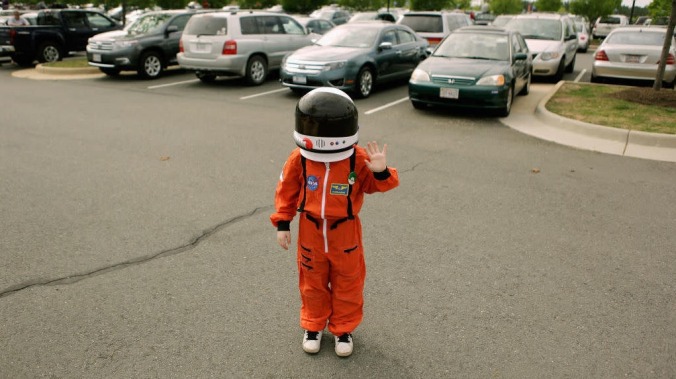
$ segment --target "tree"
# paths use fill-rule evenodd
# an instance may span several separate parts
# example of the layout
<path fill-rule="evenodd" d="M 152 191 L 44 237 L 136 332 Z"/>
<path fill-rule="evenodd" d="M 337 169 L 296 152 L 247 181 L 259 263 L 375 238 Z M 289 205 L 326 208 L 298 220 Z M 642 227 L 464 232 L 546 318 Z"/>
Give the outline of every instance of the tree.
<path fill-rule="evenodd" d="M 545 12 L 557 12 L 562 6 L 562 1 L 560 0 L 538 0 L 534 3 L 538 11 Z"/>
<path fill-rule="evenodd" d="M 424 10 L 439 10 L 447 8 L 450 2 L 449 0 L 410 0 L 411 6 L 411 10 L 417 11 Z"/>
<path fill-rule="evenodd" d="M 584 16 L 590 21 L 589 30 L 592 30 L 592 27 L 598 17 L 609 15 L 613 13 L 615 9 L 619 9 L 622 0 L 572 0 L 570 4 L 570 9 L 571 13 L 582 16 Z"/>
<path fill-rule="evenodd" d="M 492 0 L 490 3 L 490 8 L 492 13 L 497 15 L 506 14 L 517 14 L 521 13 L 522 7 L 522 0 Z"/>
<path fill-rule="evenodd" d="M 291 13 L 308 14 L 324 5 L 328 4 L 330 2 L 327 0 L 319 0 L 321 1 L 313 0 L 281 0 L 281 5 L 285 11 Z"/>
<path fill-rule="evenodd" d="M 671 43 L 672 38 L 669 38 L 674 35 L 674 31 L 676 22 L 676 0 L 671 0 L 671 9 L 669 23 L 667 27 L 666 35 L 656 76 L 653 87 L 654 91 L 659 91 L 662 87 L 662 78 L 664 74 L 665 69 Z"/>
<path fill-rule="evenodd" d="M 660 17 L 666 17 L 670 15 L 672 6 L 672 0 L 653 0 L 647 7 L 650 12 L 651 17 L 655 18 Z"/>

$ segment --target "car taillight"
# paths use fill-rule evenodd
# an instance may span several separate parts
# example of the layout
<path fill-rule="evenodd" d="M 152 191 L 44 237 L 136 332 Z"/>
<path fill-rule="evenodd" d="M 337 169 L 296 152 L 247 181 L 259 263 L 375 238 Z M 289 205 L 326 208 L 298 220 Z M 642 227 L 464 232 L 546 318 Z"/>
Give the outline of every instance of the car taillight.
<path fill-rule="evenodd" d="M 10 34 L 10 44 L 14 45 L 14 41 L 16 34 L 16 30 L 14 29 L 10 29 L 9 36 Z"/>
<path fill-rule="evenodd" d="M 671 65 L 672 65 L 676 64 L 676 59 L 674 55 L 673 54 L 669 54 L 666 61 L 666 64 Z"/>
<path fill-rule="evenodd" d="M 184 52 L 184 48 L 182 40 L 179 40 L 179 52 L 183 53 Z"/>
<path fill-rule="evenodd" d="M 596 52 L 595 57 L 594 59 L 598 61 L 609 61 L 609 59 L 607 55 L 604 50 L 598 50 L 600 51 Z"/>
<path fill-rule="evenodd" d="M 584 36 L 580 36 L 580 40 L 584 41 L 585 39 L 586 41 L 586 37 Z"/>
<path fill-rule="evenodd" d="M 430 45 L 437 45 L 442 39 L 440 38 L 432 37 L 427 38 L 427 39 Z"/>
<path fill-rule="evenodd" d="M 222 52 L 223 55 L 236 55 L 237 53 L 237 45 L 236 41 L 232 40 L 227 40 L 224 44 Z"/>

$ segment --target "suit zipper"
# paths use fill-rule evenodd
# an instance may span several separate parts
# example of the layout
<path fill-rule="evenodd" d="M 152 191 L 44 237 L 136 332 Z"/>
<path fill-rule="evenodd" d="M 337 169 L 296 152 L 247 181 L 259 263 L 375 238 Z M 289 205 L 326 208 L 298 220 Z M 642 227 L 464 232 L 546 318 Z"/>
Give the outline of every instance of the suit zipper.
<path fill-rule="evenodd" d="M 328 179 L 330 171 L 330 162 L 325 162 L 326 171 L 325 172 L 323 187 L 322 200 L 321 214 L 323 233 L 325 253 L 328 253 L 328 246 L 327 225 L 327 221 L 325 218 L 325 214 L 326 198 Z"/>

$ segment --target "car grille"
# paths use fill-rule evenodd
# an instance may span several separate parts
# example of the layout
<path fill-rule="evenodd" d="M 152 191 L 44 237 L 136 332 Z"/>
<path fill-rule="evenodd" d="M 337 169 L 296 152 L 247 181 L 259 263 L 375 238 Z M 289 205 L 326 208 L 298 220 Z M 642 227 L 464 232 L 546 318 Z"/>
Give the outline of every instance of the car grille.
<path fill-rule="evenodd" d="M 113 50 L 113 42 L 111 41 L 95 41 L 97 42 L 93 42 L 89 43 L 88 47 L 89 49 L 98 50 Z"/>
<path fill-rule="evenodd" d="M 453 76 L 437 75 L 432 75 L 432 82 L 436 84 L 443 84 L 464 85 L 468 86 L 472 85 L 476 82 L 474 78 L 466 77 Z"/>
<path fill-rule="evenodd" d="M 315 74 L 317 74 L 321 72 L 324 66 L 324 63 L 317 63 L 295 62 L 286 62 L 285 69 L 287 72 L 292 73 Z"/>

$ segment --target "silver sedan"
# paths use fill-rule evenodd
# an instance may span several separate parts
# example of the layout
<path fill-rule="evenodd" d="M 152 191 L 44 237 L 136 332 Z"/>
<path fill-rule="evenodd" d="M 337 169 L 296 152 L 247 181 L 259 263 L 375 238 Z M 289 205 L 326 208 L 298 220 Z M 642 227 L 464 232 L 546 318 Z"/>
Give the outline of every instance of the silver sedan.
<path fill-rule="evenodd" d="M 608 79 L 639 80 L 654 81 L 657 71 L 666 33 L 666 28 L 660 27 L 625 27 L 615 29 L 608 35 L 596 51 L 595 57 L 592 67 L 591 82 L 602 82 Z M 676 76 L 676 40 L 672 37 L 670 50 L 667 59 L 664 74 L 662 78 L 665 87 L 674 88 Z"/>

